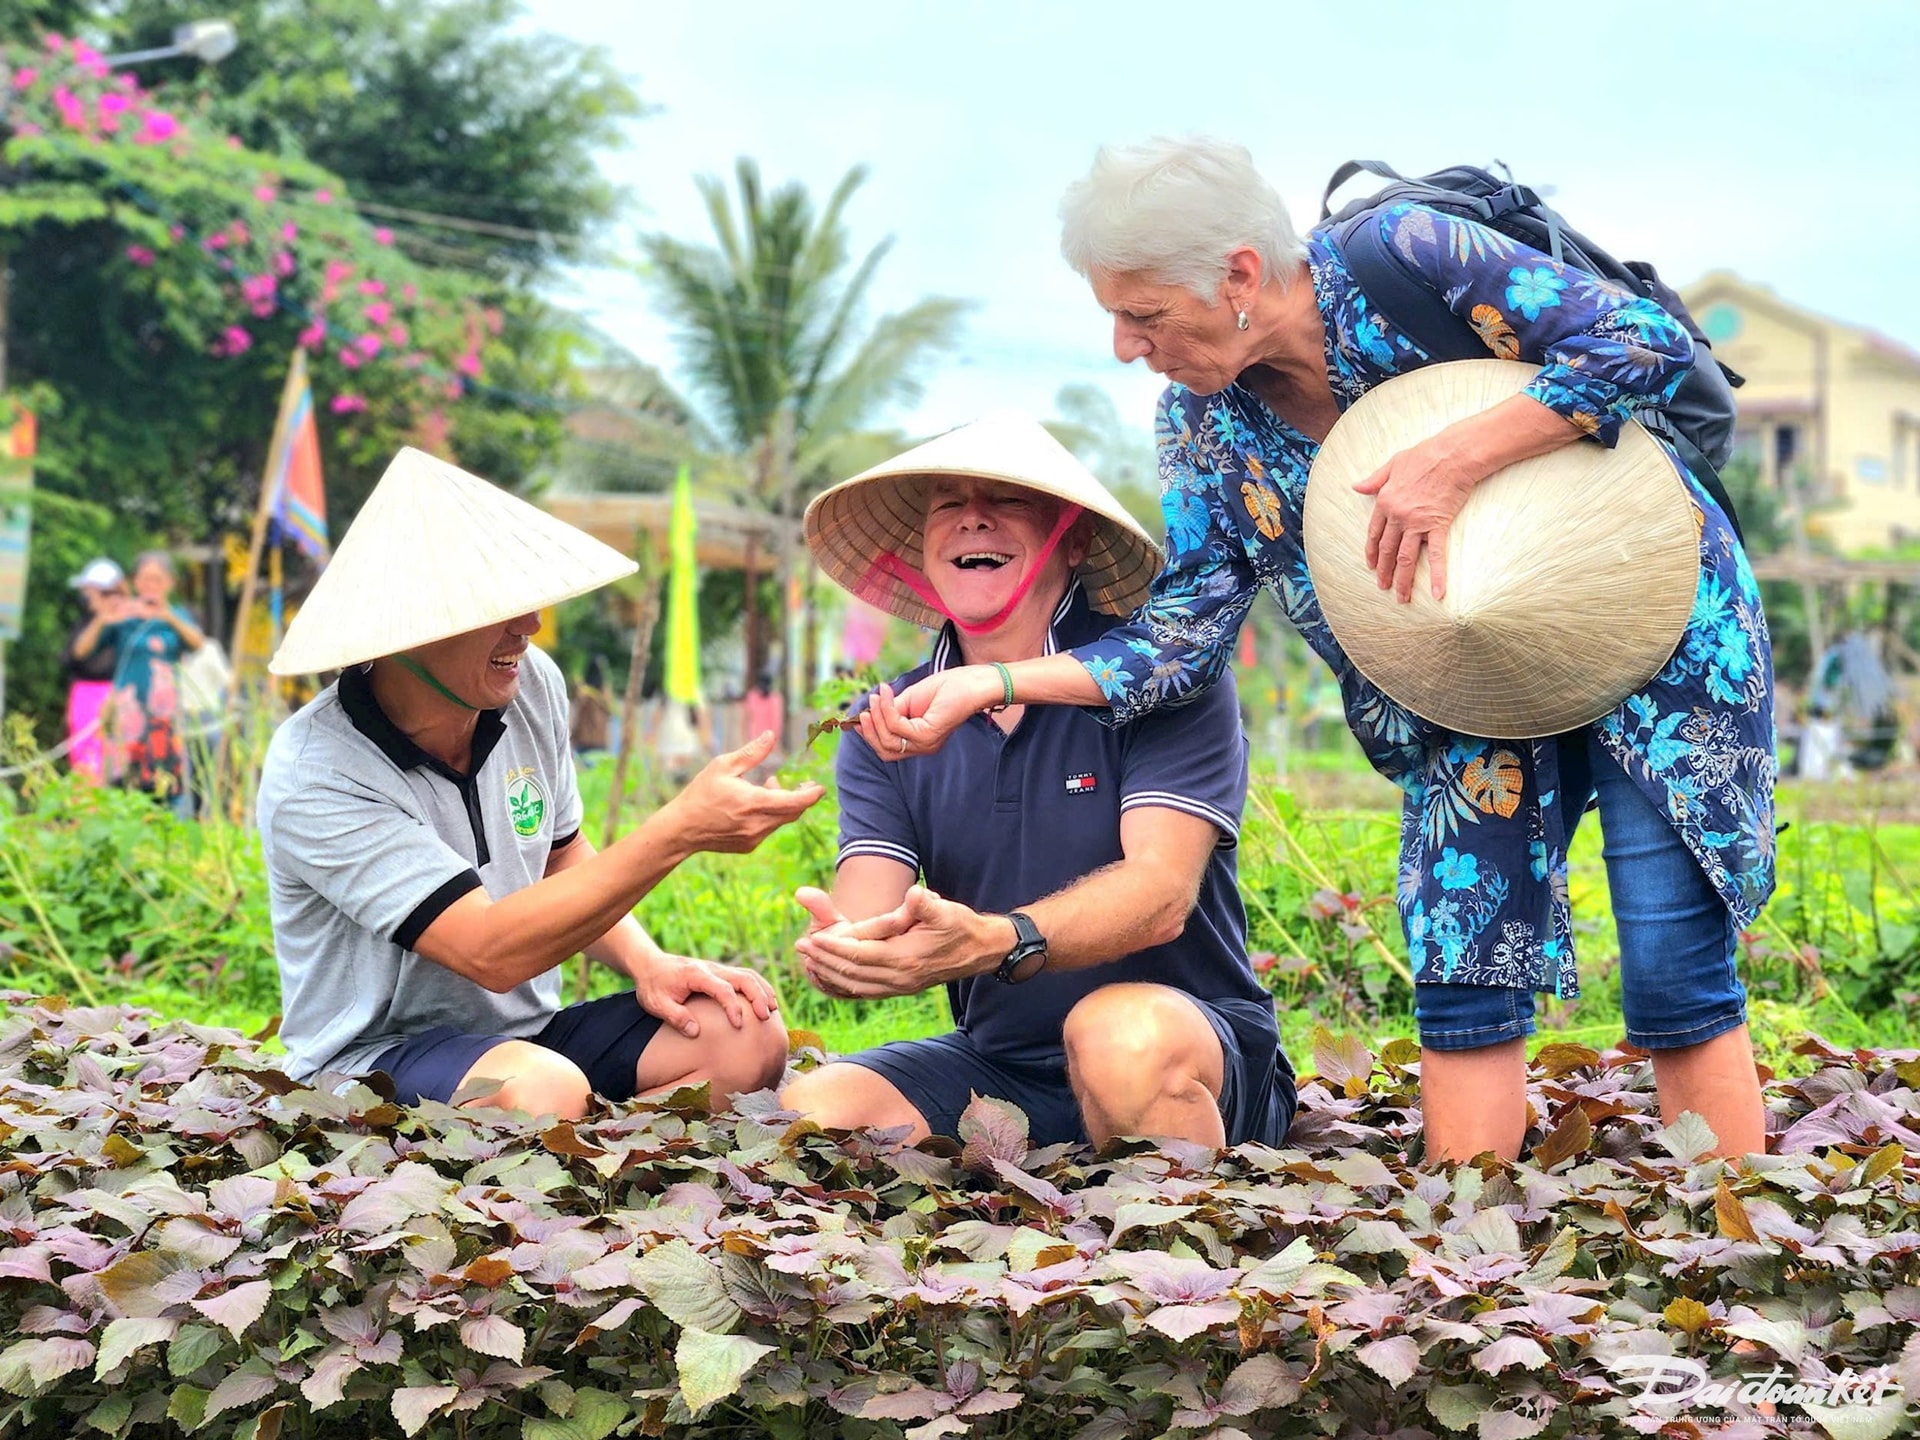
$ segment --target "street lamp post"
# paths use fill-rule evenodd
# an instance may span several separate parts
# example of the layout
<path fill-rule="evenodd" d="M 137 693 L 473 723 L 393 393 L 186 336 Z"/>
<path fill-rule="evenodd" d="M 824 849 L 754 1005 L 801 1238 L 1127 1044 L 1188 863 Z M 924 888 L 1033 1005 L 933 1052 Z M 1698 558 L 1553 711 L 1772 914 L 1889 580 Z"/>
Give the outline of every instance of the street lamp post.
<path fill-rule="evenodd" d="M 232 24 L 224 20 L 200 20 L 176 27 L 172 45 L 103 56 L 104 62 L 111 68 L 182 56 L 194 58 L 206 63 L 217 62 L 233 52 L 237 43 L 236 31 Z"/>

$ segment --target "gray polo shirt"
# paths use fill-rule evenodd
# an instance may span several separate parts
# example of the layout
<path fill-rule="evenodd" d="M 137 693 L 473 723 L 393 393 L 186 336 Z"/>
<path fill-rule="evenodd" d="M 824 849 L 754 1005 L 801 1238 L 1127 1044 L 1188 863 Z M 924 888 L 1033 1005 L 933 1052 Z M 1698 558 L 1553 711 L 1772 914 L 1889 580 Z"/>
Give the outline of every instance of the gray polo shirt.
<path fill-rule="evenodd" d="M 267 751 L 256 810 L 271 887 L 270 906 L 282 992 L 282 1039 L 290 1053 L 289 1074 L 303 1080 L 319 1070 L 361 1073 L 387 1048 L 436 1026 L 518 1038 L 538 1032 L 560 1005 L 558 968 L 500 994 L 412 952 L 420 934 L 454 902 L 478 887 L 497 900 L 542 878 L 549 855 L 579 833 L 581 809 L 569 745 L 564 681 L 550 658 L 529 648 L 517 698 L 503 709 L 479 714 L 469 775 L 462 775 L 420 749 L 379 709 L 366 674 L 352 669 L 279 728 Z"/>

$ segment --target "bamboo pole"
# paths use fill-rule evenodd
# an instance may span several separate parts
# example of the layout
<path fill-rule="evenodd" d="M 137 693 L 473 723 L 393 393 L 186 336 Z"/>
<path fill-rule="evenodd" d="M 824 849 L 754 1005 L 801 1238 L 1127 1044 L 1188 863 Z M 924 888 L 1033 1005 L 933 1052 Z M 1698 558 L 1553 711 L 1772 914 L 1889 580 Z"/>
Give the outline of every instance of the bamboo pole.
<path fill-rule="evenodd" d="M 283 390 L 266 461 L 260 477 L 260 492 L 250 538 L 247 565 L 229 647 L 230 665 L 234 680 L 229 689 L 215 761 L 215 780 L 224 781 L 230 748 L 230 741 L 242 687 L 240 683 L 248 624 L 257 589 L 257 577 L 267 529 L 278 489 L 275 479 L 285 464 L 287 448 L 293 443 L 289 423 L 297 396 L 306 382 L 306 356 L 304 348 L 296 347 Z"/>
<path fill-rule="evenodd" d="M 638 590 L 634 619 L 634 636 L 627 679 L 622 698 L 620 736 L 600 848 L 607 849 L 618 839 L 620 818 L 625 796 L 626 779 L 638 729 L 638 701 L 658 612 L 658 568 L 651 535 L 641 532 L 636 557 L 640 567 L 634 580 Z M 576 990 L 579 1001 L 587 998 L 592 962 L 583 952 L 580 957 Z"/>

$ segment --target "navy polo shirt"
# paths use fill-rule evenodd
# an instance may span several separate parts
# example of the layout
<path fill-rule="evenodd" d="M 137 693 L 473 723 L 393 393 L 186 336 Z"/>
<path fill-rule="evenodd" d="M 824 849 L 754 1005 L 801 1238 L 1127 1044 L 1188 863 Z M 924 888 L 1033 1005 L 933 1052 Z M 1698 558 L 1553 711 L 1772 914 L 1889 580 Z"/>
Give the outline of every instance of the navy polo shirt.
<path fill-rule="evenodd" d="M 1271 1024 L 1271 1002 L 1246 959 L 1246 918 L 1237 887 L 1237 836 L 1248 783 L 1247 747 L 1230 672 L 1192 703 L 1112 727 L 1074 706 L 1029 705 L 1010 734 L 983 715 L 971 717 L 932 755 L 888 763 L 858 738 L 843 739 L 836 764 L 841 810 L 840 864 L 856 854 L 888 857 L 916 870 L 931 890 L 986 914 L 1021 909 L 1123 858 L 1119 822 L 1125 810 L 1160 806 L 1205 818 L 1220 831 L 1192 913 L 1180 938 L 1107 964 L 1071 971 L 1049 970 L 1013 986 L 985 975 L 948 984 L 954 1024 L 984 1050 L 1014 1062 L 1060 1064 L 1065 1016 L 1081 998 L 1107 984 L 1135 981 L 1167 985 L 1200 999 L 1263 1001 Z M 1046 648 L 1049 654 L 1095 640 L 1118 620 L 1093 610 L 1076 578 L 1055 612 Z M 950 625 L 938 637 L 931 661 L 895 681 L 898 689 L 962 660 Z"/>

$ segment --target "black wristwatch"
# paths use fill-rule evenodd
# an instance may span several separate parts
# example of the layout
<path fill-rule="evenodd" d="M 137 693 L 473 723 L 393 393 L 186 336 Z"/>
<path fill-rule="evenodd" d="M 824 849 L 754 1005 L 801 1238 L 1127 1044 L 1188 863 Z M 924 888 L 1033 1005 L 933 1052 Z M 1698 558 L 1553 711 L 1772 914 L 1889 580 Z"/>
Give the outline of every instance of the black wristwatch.
<path fill-rule="evenodd" d="M 993 973 L 995 979 L 1005 984 L 1017 984 L 1031 979 L 1045 968 L 1048 956 L 1048 942 L 1028 915 L 1018 912 L 1009 912 L 1006 916 L 1015 929 L 1016 941 L 1012 949 Z"/>

